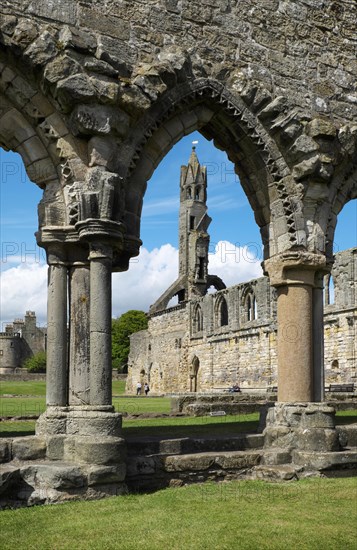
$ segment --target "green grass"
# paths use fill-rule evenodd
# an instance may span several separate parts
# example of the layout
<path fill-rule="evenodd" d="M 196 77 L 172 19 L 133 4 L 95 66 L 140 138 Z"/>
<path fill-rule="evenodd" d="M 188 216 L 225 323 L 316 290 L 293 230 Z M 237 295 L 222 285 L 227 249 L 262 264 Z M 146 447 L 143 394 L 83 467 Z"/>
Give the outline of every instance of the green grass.
<path fill-rule="evenodd" d="M 29 396 L 46 396 L 46 381 L 30 381 L 0 381 L 0 395 L 4 395 Z M 115 396 L 124 394 L 125 390 L 125 380 L 114 380 L 112 388 L 113 388 L 113 395 Z"/>
<path fill-rule="evenodd" d="M 113 399 L 113 404 L 117 412 L 132 414 L 154 413 L 169 414 L 171 409 L 171 399 L 163 397 L 148 397 L 142 396 L 138 397 L 121 397 Z"/>
<path fill-rule="evenodd" d="M 0 397 L 0 416 L 7 416 L 11 417 L 18 416 L 22 416 L 39 415 L 45 411 L 46 406 L 44 397 Z"/>
<path fill-rule="evenodd" d="M 0 395 L 6 395 L 6 394 L 19 396 L 23 395 L 40 396 L 45 396 L 46 392 L 46 381 L 0 381 Z"/>
<path fill-rule="evenodd" d="M 129 414 L 158 413 L 170 414 L 170 398 L 136 397 L 120 397 L 112 399 L 116 411 Z M 8 417 L 19 416 L 40 415 L 45 409 L 45 397 L 25 397 L 19 396 L 17 397 L 1 397 L 0 402 L 0 416 L 10 416 Z"/>
<path fill-rule="evenodd" d="M 152 494 L 120 496 L 91 502 L 66 503 L 59 506 L 35 507 L 0 512 L 0 547 L 4 550 L 19 548 L 30 550 L 100 549 L 147 550 L 214 550 L 271 550 L 290 549 L 303 550 L 355 550 L 357 533 L 356 479 L 345 478 L 341 479 L 309 479 L 296 483 L 274 484 L 258 481 L 247 481 L 212 484 L 194 485 L 173 489 L 166 489 Z"/>

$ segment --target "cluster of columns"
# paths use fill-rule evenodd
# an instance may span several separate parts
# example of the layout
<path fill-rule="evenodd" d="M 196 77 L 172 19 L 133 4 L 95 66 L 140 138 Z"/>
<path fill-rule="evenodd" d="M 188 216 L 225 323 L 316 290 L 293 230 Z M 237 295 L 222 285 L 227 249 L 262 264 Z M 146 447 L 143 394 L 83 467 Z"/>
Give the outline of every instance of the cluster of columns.
<path fill-rule="evenodd" d="M 61 407 L 81 405 L 96 406 L 111 405 L 111 278 L 113 253 L 111 246 L 98 241 L 94 241 L 79 249 L 81 253 L 76 254 L 76 261 L 72 261 L 64 246 L 54 245 L 48 247 L 49 278 L 48 283 L 47 385 L 47 406 Z M 325 257 L 317 255 L 309 255 L 301 260 L 301 255 L 288 254 L 283 257 L 270 259 L 265 262 L 265 268 L 269 275 L 271 283 L 277 290 L 278 354 L 278 402 L 322 402 L 324 391 L 323 360 L 323 277 L 326 272 Z"/>
<path fill-rule="evenodd" d="M 47 406 L 62 407 L 80 405 L 98 406 L 111 404 L 111 293 L 112 247 L 99 242 L 90 242 L 87 247 L 70 248 L 58 244 L 47 247 L 48 268 L 48 316 L 47 339 Z M 70 256 L 75 256 L 81 260 L 72 261 Z"/>
<path fill-rule="evenodd" d="M 319 255 L 307 254 L 303 257 L 299 254 L 288 254 L 282 257 L 269 259 L 265 263 L 265 267 L 270 277 L 271 284 L 277 289 L 277 314 L 278 336 L 277 348 L 278 362 L 278 402 L 322 402 L 324 398 L 323 334 L 323 278 L 326 273 L 325 258 Z"/>

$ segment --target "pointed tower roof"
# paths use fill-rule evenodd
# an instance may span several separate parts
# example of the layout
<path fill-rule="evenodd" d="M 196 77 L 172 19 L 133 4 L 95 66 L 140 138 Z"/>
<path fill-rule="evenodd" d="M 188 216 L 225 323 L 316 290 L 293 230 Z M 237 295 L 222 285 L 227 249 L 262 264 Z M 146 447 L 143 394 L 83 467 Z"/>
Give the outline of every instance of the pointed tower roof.
<path fill-rule="evenodd" d="M 200 166 L 199 161 L 196 152 L 196 147 L 192 145 L 192 149 L 188 164 L 188 166 L 191 170 L 193 178 L 194 180 L 196 177 Z"/>

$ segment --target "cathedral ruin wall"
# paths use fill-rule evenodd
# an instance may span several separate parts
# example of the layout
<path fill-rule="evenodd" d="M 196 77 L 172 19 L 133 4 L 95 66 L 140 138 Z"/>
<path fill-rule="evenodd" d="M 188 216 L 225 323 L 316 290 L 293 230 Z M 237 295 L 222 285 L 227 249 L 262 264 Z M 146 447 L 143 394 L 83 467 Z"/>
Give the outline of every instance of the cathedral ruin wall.
<path fill-rule="evenodd" d="M 258 279 L 229 288 L 154 314 L 150 317 L 148 330 L 134 334 L 131 338 L 131 350 L 129 358 L 128 379 L 126 392 L 133 393 L 137 381 L 149 381 L 152 393 L 167 393 L 186 392 L 190 390 L 190 375 L 194 357 L 198 358 L 197 390 L 202 392 L 226 389 L 235 384 L 248 389 L 257 389 L 277 386 L 277 353 L 276 306 L 275 291 L 270 287 L 268 277 Z M 334 291 L 325 286 L 325 302 L 334 301 L 325 305 L 324 318 L 325 350 L 325 386 L 334 383 L 354 383 L 357 377 L 357 248 L 337 253 L 332 271 Z M 228 324 L 217 327 L 215 306 L 220 296 L 224 296 L 228 306 Z M 194 331 L 194 311 L 199 303 L 203 316 L 203 331 Z M 256 304 L 255 319 L 248 320 L 247 299 L 248 294 L 255 296 Z"/>

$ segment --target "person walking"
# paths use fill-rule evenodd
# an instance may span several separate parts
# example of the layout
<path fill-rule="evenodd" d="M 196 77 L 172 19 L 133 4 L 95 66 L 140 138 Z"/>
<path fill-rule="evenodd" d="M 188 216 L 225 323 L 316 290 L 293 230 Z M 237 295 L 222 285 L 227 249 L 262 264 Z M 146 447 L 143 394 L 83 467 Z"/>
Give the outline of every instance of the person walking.
<path fill-rule="evenodd" d="M 145 383 L 144 388 L 145 394 L 147 397 L 149 390 L 150 392 L 150 389 L 148 383 Z"/>

